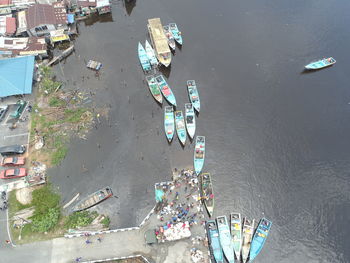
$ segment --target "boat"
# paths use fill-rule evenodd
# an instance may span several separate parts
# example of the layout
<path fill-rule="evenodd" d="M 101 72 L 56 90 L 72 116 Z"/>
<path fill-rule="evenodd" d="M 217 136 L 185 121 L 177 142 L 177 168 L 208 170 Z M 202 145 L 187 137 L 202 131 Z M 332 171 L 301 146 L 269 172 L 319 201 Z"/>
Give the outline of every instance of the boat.
<path fill-rule="evenodd" d="M 251 220 L 244 218 L 243 224 L 242 245 L 242 249 L 241 253 L 242 255 L 242 259 L 243 263 L 247 262 L 248 256 L 249 256 L 250 248 L 251 243 L 254 230 L 255 219 Z"/>
<path fill-rule="evenodd" d="M 239 213 L 231 213 L 230 216 L 231 234 L 233 242 L 234 251 L 237 259 L 237 260 L 241 261 L 240 260 L 242 245 L 242 227 L 241 214 Z"/>
<path fill-rule="evenodd" d="M 74 206 L 73 211 L 76 212 L 88 209 L 107 199 L 113 195 L 112 191 L 110 187 L 106 187 L 102 189 L 95 192 L 84 199 L 82 200 Z"/>
<path fill-rule="evenodd" d="M 218 229 L 220 242 L 225 256 L 226 258 L 229 263 L 233 263 L 235 262 L 235 258 L 234 253 L 233 244 L 229 228 L 229 225 L 226 216 L 220 216 L 216 218 Z"/>
<path fill-rule="evenodd" d="M 214 206 L 214 197 L 213 188 L 212 184 L 211 177 L 210 173 L 202 173 L 201 176 L 201 199 L 203 202 L 208 212 L 210 218 L 213 214 Z"/>
<path fill-rule="evenodd" d="M 164 32 L 168 40 L 168 44 L 171 49 L 174 50 L 175 50 L 176 46 L 175 40 L 173 35 L 171 31 L 170 30 L 168 25 L 164 26 L 163 25 Z"/>
<path fill-rule="evenodd" d="M 265 218 L 262 218 L 260 221 L 258 226 L 256 230 L 251 243 L 249 260 L 250 262 L 254 260 L 256 256 L 260 253 L 266 240 L 272 225 L 272 222 Z"/>
<path fill-rule="evenodd" d="M 174 37 L 174 38 L 178 44 L 182 45 L 183 44 L 182 35 L 180 31 L 179 31 L 177 26 L 176 23 L 170 23 L 169 26 L 169 28 Z"/>
<path fill-rule="evenodd" d="M 162 104 L 162 96 L 160 90 L 156 81 L 153 75 L 149 75 L 151 76 L 146 76 L 146 80 L 148 84 L 149 88 L 150 91 L 155 100 L 161 104 Z"/>
<path fill-rule="evenodd" d="M 98 62 L 99 61 L 89 60 L 86 66 L 91 69 L 98 71 L 102 68 L 102 63 Z"/>
<path fill-rule="evenodd" d="M 313 62 L 305 66 L 306 69 L 309 70 L 315 70 L 320 69 L 331 66 L 336 63 L 336 60 L 332 57 L 328 57 L 330 58 L 324 58 L 320 60 Z"/>
<path fill-rule="evenodd" d="M 205 154 L 205 136 L 197 136 L 196 139 L 195 149 L 194 156 L 194 169 L 197 175 L 199 175 L 202 170 L 204 164 Z"/>
<path fill-rule="evenodd" d="M 175 131 L 175 130 L 174 111 L 173 106 L 167 106 L 165 107 L 164 118 L 164 127 L 166 136 L 169 142 L 171 142 L 173 138 Z"/>
<path fill-rule="evenodd" d="M 195 81 L 193 80 L 188 80 L 187 82 L 187 86 L 189 97 L 190 100 L 195 110 L 199 113 L 200 109 L 200 101 L 198 92 Z"/>
<path fill-rule="evenodd" d="M 162 26 L 160 18 L 154 18 L 152 19 L 148 19 L 148 24 L 147 26 L 152 44 L 154 48 L 158 61 L 162 64 L 167 67 L 170 65 L 171 61 L 171 53 L 170 49 L 168 45 L 168 40 L 164 32 L 163 26 Z"/>
<path fill-rule="evenodd" d="M 144 71 L 148 71 L 151 70 L 151 66 L 149 61 L 145 50 L 140 42 L 138 44 L 138 54 L 141 65 Z"/>
<path fill-rule="evenodd" d="M 185 119 L 187 131 L 189 136 L 191 140 L 194 138 L 196 128 L 195 115 L 193 107 L 191 103 L 186 103 L 185 106 Z"/>
<path fill-rule="evenodd" d="M 224 260 L 223 253 L 219 238 L 219 234 L 215 220 L 208 220 L 206 224 L 208 239 L 211 252 L 214 258 L 216 263 L 224 263 Z"/>
<path fill-rule="evenodd" d="M 158 61 L 155 54 L 154 50 L 148 41 L 146 39 L 145 44 L 145 46 L 146 54 L 151 65 L 151 66 L 155 66 L 154 67 L 158 65 Z"/>
<path fill-rule="evenodd" d="M 186 138 L 186 131 L 184 119 L 182 111 L 175 111 L 175 122 L 177 134 L 179 139 L 183 146 L 184 144 L 185 146 Z"/>
<path fill-rule="evenodd" d="M 159 75 L 155 77 L 156 81 L 157 82 L 160 89 L 163 95 L 169 103 L 176 107 L 176 99 L 172 91 L 168 85 L 165 79 L 162 75 Z"/>

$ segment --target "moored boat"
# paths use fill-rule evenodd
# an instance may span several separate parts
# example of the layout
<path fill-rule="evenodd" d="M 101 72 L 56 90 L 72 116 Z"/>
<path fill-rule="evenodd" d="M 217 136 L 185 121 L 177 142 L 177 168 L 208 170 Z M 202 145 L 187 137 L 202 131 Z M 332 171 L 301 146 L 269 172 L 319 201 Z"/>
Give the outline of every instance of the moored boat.
<path fill-rule="evenodd" d="M 205 136 L 197 136 L 196 139 L 196 141 L 194 155 L 194 169 L 197 175 L 199 175 L 201 172 L 204 165 L 205 153 Z"/>
<path fill-rule="evenodd" d="M 272 222 L 266 219 L 267 218 L 262 218 L 260 221 L 258 226 L 256 230 L 251 243 L 249 260 L 250 262 L 254 260 L 255 258 L 260 252 L 266 240 L 272 225 Z"/>
<path fill-rule="evenodd" d="M 229 228 L 229 225 L 226 216 L 221 216 L 216 218 L 219 233 L 219 237 L 220 241 L 224 254 L 226 258 L 229 263 L 233 263 L 235 262 L 235 258 L 234 253 L 233 244 Z"/>
<path fill-rule="evenodd" d="M 155 100 L 161 104 L 162 104 L 162 96 L 160 90 L 156 81 L 153 75 L 149 75 L 151 76 L 146 76 L 146 80 L 148 84 L 149 88 L 150 91 Z"/>
<path fill-rule="evenodd" d="M 251 243 L 254 230 L 255 219 L 251 220 L 244 218 L 243 225 L 243 231 L 242 238 L 243 236 L 242 243 L 242 249 L 241 253 L 242 255 L 242 259 L 243 263 L 247 262 L 249 255 Z"/>
<path fill-rule="evenodd" d="M 171 142 L 173 138 L 175 131 L 175 130 L 174 111 L 172 106 L 167 106 L 165 107 L 164 118 L 164 127 L 166 136 L 169 142 Z"/>
<path fill-rule="evenodd" d="M 233 242 L 234 251 L 237 259 L 238 260 L 240 261 L 240 258 L 242 246 L 242 227 L 241 214 L 239 213 L 231 213 L 230 216 L 231 234 Z"/>
<path fill-rule="evenodd" d="M 219 238 L 219 234 L 217 226 L 215 220 L 208 220 L 206 224 L 207 230 L 208 239 L 210 247 L 210 249 L 214 258 L 216 262 L 217 263 L 224 263 L 223 253 Z"/>
<path fill-rule="evenodd" d="M 331 66 L 332 65 L 336 63 L 336 60 L 332 57 L 328 57 L 330 58 L 324 58 L 320 60 L 313 62 L 305 66 L 306 69 L 309 70 L 315 70 L 320 69 Z"/>
<path fill-rule="evenodd" d="M 175 111 L 175 123 L 177 134 L 179 139 L 183 146 L 184 144 L 185 146 L 186 138 L 186 132 L 184 119 L 182 111 Z"/>
<path fill-rule="evenodd" d="M 156 81 L 157 82 L 160 89 L 163 95 L 168 102 L 176 107 L 176 100 L 174 95 L 172 91 L 166 81 L 163 75 L 159 75 L 155 77 Z"/>
<path fill-rule="evenodd" d="M 178 44 L 182 45 L 183 43 L 182 37 L 182 33 L 179 30 L 176 24 L 177 23 L 170 23 L 169 26 L 169 28 L 174 37 L 174 38 Z"/>
<path fill-rule="evenodd" d="M 141 65 L 144 71 L 148 71 L 151 70 L 151 66 L 149 61 L 145 50 L 140 42 L 138 44 L 138 54 Z"/>
<path fill-rule="evenodd" d="M 191 140 L 194 138 L 196 128 L 195 115 L 193 107 L 191 103 L 186 103 L 185 106 L 185 119 L 187 131 Z"/>
<path fill-rule="evenodd" d="M 214 206 L 214 197 L 213 188 L 212 184 L 211 177 L 210 173 L 202 173 L 201 176 L 201 199 L 203 202 L 208 212 L 210 218 L 213 214 Z"/>
<path fill-rule="evenodd" d="M 199 113 L 200 109 L 200 101 L 198 92 L 195 81 L 193 80 L 188 80 L 187 82 L 187 86 L 189 97 L 190 100 L 195 110 Z"/>
<path fill-rule="evenodd" d="M 146 54 L 151 65 L 151 66 L 155 66 L 154 67 L 158 65 L 158 61 L 156 57 L 155 53 L 152 47 L 148 41 L 146 39 L 145 44 L 145 48 Z"/>
<path fill-rule="evenodd" d="M 164 26 L 163 25 L 164 32 L 168 40 L 168 44 L 171 49 L 174 50 L 175 50 L 176 46 L 175 40 L 173 35 L 171 31 L 170 30 L 168 25 Z"/>
<path fill-rule="evenodd" d="M 73 211 L 76 212 L 84 210 L 90 208 L 107 199 L 113 195 L 112 191 L 110 187 L 106 187 L 102 189 L 95 192 L 84 199 L 82 200 L 74 206 Z"/>

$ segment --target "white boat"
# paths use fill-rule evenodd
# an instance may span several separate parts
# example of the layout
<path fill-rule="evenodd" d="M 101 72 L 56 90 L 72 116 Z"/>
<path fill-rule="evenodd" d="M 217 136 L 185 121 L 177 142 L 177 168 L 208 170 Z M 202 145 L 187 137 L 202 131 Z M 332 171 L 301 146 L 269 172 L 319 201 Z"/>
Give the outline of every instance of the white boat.
<path fill-rule="evenodd" d="M 154 67 L 158 65 L 158 61 L 156 57 L 155 53 L 152 47 L 148 41 L 146 39 L 145 44 L 145 48 L 148 59 L 151 65 L 152 66 Z"/>
<path fill-rule="evenodd" d="M 185 116 L 186 128 L 189 135 L 190 139 L 193 139 L 194 137 L 196 128 L 195 115 L 194 109 L 191 103 L 186 103 L 185 106 Z"/>

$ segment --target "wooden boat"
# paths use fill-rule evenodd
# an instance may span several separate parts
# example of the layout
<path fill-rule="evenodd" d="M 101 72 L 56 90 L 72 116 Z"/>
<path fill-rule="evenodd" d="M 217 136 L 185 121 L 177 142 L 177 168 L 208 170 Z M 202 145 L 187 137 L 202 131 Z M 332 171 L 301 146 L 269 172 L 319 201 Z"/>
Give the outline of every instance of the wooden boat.
<path fill-rule="evenodd" d="M 154 67 L 158 65 L 158 61 L 156 57 L 155 53 L 152 47 L 148 41 L 146 39 L 145 44 L 145 46 L 146 54 L 151 65 L 152 66 Z"/>
<path fill-rule="evenodd" d="M 213 214 L 214 206 L 214 197 L 213 188 L 212 184 L 211 177 L 210 173 L 202 173 L 201 176 L 201 181 L 202 179 L 201 186 L 201 198 L 208 212 L 210 218 Z"/>
<path fill-rule="evenodd" d="M 193 80 L 188 80 L 187 82 L 187 86 L 189 97 L 190 100 L 195 110 L 199 113 L 200 109 L 200 101 L 198 92 L 195 81 Z"/>
<path fill-rule="evenodd" d="M 216 218 L 219 233 L 219 237 L 220 241 L 224 254 L 226 258 L 229 263 L 233 263 L 235 262 L 235 258 L 234 253 L 233 244 L 231 236 L 228 222 L 226 216 L 221 216 Z"/>
<path fill-rule="evenodd" d="M 86 66 L 88 66 L 86 67 L 97 71 L 99 71 L 102 67 L 102 63 L 98 62 L 99 61 L 89 60 Z"/>
<path fill-rule="evenodd" d="M 163 25 L 164 32 L 168 40 L 168 44 L 171 49 L 174 50 L 175 50 L 176 46 L 175 40 L 173 35 L 171 31 L 170 30 L 168 25 L 164 26 Z"/>
<path fill-rule="evenodd" d="M 309 70 L 315 70 L 320 69 L 331 66 L 336 63 L 336 60 L 332 57 L 328 57 L 330 58 L 324 58 L 320 60 L 313 62 L 305 66 L 306 69 Z"/>
<path fill-rule="evenodd" d="M 175 111 L 175 122 L 177 134 L 179 139 L 183 146 L 184 144 L 185 146 L 186 138 L 186 131 L 184 119 L 182 111 Z"/>
<path fill-rule="evenodd" d="M 148 84 L 149 88 L 150 91 L 155 100 L 161 104 L 162 104 L 162 96 L 160 90 L 156 81 L 153 75 L 149 75 L 151 76 L 146 76 L 146 80 Z"/>
<path fill-rule="evenodd" d="M 166 136 L 169 142 L 171 142 L 173 138 L 175 131 L 174 111 L 174 110 L 172 106 L 167 106 L 165 107 L 164 118 L 164 127 Z"/>
<path fill-rule="evenodd" d="M 243 230 L 242 249 L 241 253 L 242 255 L 242 259 L 243 263 L 247 262 L 248 256 L 249 258 L 250 247 L 254 230 L 255 219 L 251 220 L 244 218 L 243 225 Z"/>
<path fill-rule="evenodd" d="M 153 46 L 154 47 L 156 56 L 160 63 L 167 67 L 170 65 L 171 61 L 171 52 L 168 45 L 168 40 L 164 33 L 163 27 L 159 18 L 148 19 L 148 25 L 147 25 L 150 36 Z"/>
<path fill-rule="evenodd" d="M 107 199 L 113 195 L 112 191 L 110 187 L 106 187 L 90 195 L 84 199 L 82 200 L 74 206 L 73 211 L 76 212 L 84 210 L 90 208 L 103 201 Z"/>
<path fill-rule="evenodd" d="M 141 65 L 144 71 L 148 71 L 151 70 L 151 66 L 149 61 L 145 50 L 140 42 L 138 44 L 138 54 Z"/>
<path fill-rule="evenodd" d="M 250 262 L 254 260 L 255 258 L 260 252 L 266 240 L 272 225 L 272 222 L 266 219 L 267 218 L 262 218 L 260 221 L 258 226 L 256 230 L 251 243 L 249 260 Z"/>
<path fill-rule="evenodd" d="M 162 75 L 159 75 L 155 77 L 156 81 L 157 82 L 160 89 L 163 95 L 167 101 L 171 104 L 176 107 L 176 99 L 172 91 L 168 85 L 165 79 Z"/>
<path fill-rule="evenodd" d="M 230 216 L 231 234 L 233 242 L 234 251 L 237 259 L 237 260 L 241 261 L 240 260 L 242 245 L 242 227 L 241 214 L 239 213 L 231 213 Z"/>
<path fill-rule="evenodd" d="M 180 31 L 179 31 L 177 26 L 176 23 L 170 23 L 169 26 L 169 28 L 172 33 L 174 37 L 174 38 L 178 44 L 182 45 L 183 44 L 182 35 Z"/>
<path fill-rule="evenodd" d="M 219 238 L 219 234 L 215 220 L 208 220 L 206 224 L 208 239 L 211 252 L 214 258 L 216 263 L 224 263 L 223 253 Z"/>
<path fill-rule="evenodd" d="M 196 138 L 196 142 L 194 154 L 194 169 L 197 175 L 199 175 L 204 165 L 205 153 L 205 136 L 197 136 Z"/>
<path fill-rule="evenodd" d="M 185 106 L 185 119 L 187 131 L 191 140 L 194 138 L 196 128 L 195 115 L 193 107 L 191 103 L 186 103 Z"/>

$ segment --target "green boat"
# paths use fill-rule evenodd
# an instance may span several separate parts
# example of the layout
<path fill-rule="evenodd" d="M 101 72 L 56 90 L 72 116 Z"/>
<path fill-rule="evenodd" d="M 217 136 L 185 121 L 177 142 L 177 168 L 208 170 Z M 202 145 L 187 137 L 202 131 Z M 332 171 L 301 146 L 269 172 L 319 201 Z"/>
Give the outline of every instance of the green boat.
<path fill-rule="evenodd" d="M 201 176 L 201 181 L 202 179 L 201 186 L 201 199 L 205 206 L 208 212 L 210 218 L 213 214 L 214 206 L 214 197 L 213 188 L 212 184 L 211 177 L 210 173 L 202 173 Z"/>
<path fill-rule="evenodd" d="M 230 216 L 231 234 L 233 241 L 234 250 L 237 260 L 241 261 L 240 260 L 242 245 L 242 227 L 241 214 L 239 213 L 231 213 Z"/>
<path fill-rule="evenodd" d="M 162 104 L 162 96 L 158 85 L 153 75 L 151 75 L 146 77 L 146 81 L 147 81 L 149 88 L 150 91 L 155 100 L 161 104 Z"/>

